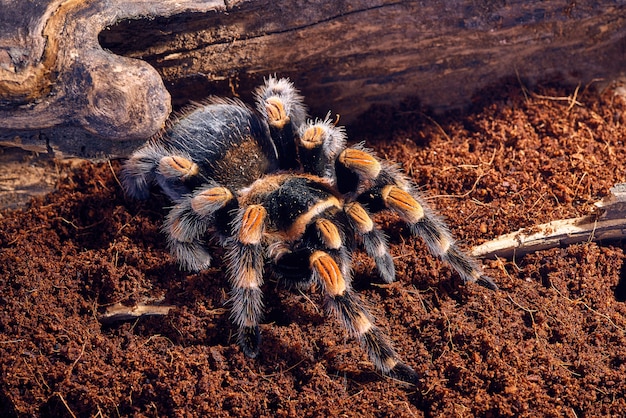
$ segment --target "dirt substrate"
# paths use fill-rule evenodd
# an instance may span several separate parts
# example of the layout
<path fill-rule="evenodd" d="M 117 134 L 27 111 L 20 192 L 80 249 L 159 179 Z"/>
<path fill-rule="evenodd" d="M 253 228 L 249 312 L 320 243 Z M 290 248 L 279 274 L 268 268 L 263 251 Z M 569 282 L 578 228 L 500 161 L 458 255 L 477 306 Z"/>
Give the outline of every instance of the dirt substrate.
<path fill-rule="evenodd" d="M 261 355 L 253 361 L 245 357 L 235 343 L 226 306 L 227 288 L 216 249 L 216 267 L 197 274 L 181 272 L 167 253 L 160 227 L 166 201 L 158 197 L 147 203 L 125 199 L 116 178 L 120 162 L 57 164 L 61 174 L 57 191 L 31 202 L 26 208 L 0 212 L 0 416 L 8 416 L 390 416 L 621 416 L 626 409 L 626 286 L 623 243 L 587 243 L 546 250 L 510 260 L 484 261 L 485 269 L 501 287 L 496 293 L 475 285 L 464 285 L 391 215 L 377 218 L 388 232 L 398 274 L 397 283 L 380 285 L 372 261 L 359 252 L 354 258 L 355 286 L 371 306 L 381 326 L 388 331 L 402 357 L 422 375 L 418 387 L 407 386 L 377 374 L 359 347 L 333 320 L 326 320 L 319 308 L 320 296 L 286 292 L 269 279 L 264 287 L 266 307 Z M 353 141 L 364 139 L 382 156 L 397 161 L 423 188 L 433 206 L 447 217 L 454 233 L 467 249 L 504 233 L 555 219 L 581 216 L 616 183 L 626 181 L 626 104 L 609 89 L 601 93 L 583 89 L 542 87 L 530 93 L 513 84 L 497 91 L 467 114 L 430 118 L 414 102 L 397 109 L 372 110 L 359 129 L 351 129 Z M 108 306 L 121 302 L 127 305 L 154 300 L 177 306 L 166 315 L 103 325 L 97 318 Z M 380 135 L 360 135 L 365 130 L 377 131 Z"/>

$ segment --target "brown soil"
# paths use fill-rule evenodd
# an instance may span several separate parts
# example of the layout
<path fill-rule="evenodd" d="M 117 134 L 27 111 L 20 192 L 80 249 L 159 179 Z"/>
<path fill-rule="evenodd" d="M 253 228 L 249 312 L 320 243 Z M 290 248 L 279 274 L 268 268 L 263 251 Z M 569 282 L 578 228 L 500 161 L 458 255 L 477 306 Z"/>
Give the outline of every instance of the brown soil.
<path fill-rule="evenodd" d="M 246 359 L 234 342 L 225 303 L 226 285 L 220 265 L 196 275 L 180 271 L 166 251 L 160 228 L 166 202 L 158 197 L 148 203 L 125 200 L 117 180 L 118 162 L 59 166 L 58 191 L 33 200 L 25 209 L 0 211 L 0 416 L 466 416 L 619 416 L 626 410 L 626 286 L 623 243 L 588 243 L 543 251 L 513 260 L 485 261 L 486 269 L 502 289 L 497 292 L 462 283 L 392 216 L 379 217 L 389 234 L 398 272 L 397 284 L 379 285 L 370 260 L 360 253 L 355 258 L 355 288 L 368 300 L 404 359 L 422 374 L 420 385 L 411 388 L 377 374 L 356 343 L 333 321 L 325 319 L 316 306 L 320 298 L 282 290 L 270 282 L 265 285 L 266 309 L 261 356 L 254 360 Z M 411 102 L 398 109 L 376 109 L 360 125 L 386 133 L 386 139 L 352 130 L 352 140 L 365 139 L 379 154 L 399 162 L 424 189 L 466 247 L 536 223 L 586 214 L 614 183 L 625 182 L 626 103 L 611 92 L 576 91 L 577 105 L 565 98 L 576 90 L 544 87 L 532 94 L 508 85 L 468 114 L 430 118 Z M 177 306 L 168 315 L 102 325 L 97 317 L 106 307 L 119 302 L 127 304 L 158 300 Z"/>

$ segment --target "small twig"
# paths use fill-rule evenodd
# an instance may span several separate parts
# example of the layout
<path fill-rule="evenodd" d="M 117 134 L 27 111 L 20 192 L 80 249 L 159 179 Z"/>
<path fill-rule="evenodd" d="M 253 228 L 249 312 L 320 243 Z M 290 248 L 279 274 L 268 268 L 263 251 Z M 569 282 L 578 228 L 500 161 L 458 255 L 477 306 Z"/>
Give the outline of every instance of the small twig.
<path fill-rule="evenodd" d="M 517 68 L 515 68 L 515 71 L 518 83 L 519 83 L 526 102 L 528 102 L 529 98 L 528 95 L 528 91 L 521 79 L 519 72 Z"/>
<path fill-rule="evenodd" d="M 95 227 L 105 222 L 106 220 L 104 219 L 89 225 L 85 226 L 79 226 L 74 223 L 74 222 L 63 217 L 58 217 L 56 218 L 64 223 L 69 225 L 78 231 L 90 229 Z"/>
<path fill-rule="evenodd" d="M 576 99 L 577 98 L 580 87 L 580 84 L 578 84 L 574 92 L 574 94 L 570 104 L 567 109 L 568 114 L 577 102 Z"/>
<path fill-rule="evenodd" d="M 66 401 L 60 392 L 55 392 L 55 393 L 61 400 L 63 404 L 64 405 L 71 416 L 71 417 L 76 418 L 76 416 L 70 408 Z"/>
<path fill-rule="evenodd" d="M 421 113 L 423 116 L 436 126 L 448 142 L 452 142 L 450 138 L 446 132 L 440 124 L 432 118 L 426 114 L 425 113 Z"/>
<path fill-rule="evenodd" d="M 313 307 L 316 313 L 319 313 L 320 311 L 317 305 L 311 299 L 306 293 L 299 289 L 298 290 L 299 294 L 303 297 L 304 297 L 306 301 L 310 303 Z"/>
<path fill-rule="evenodd" d="M 581 304 L 581 305 L 594 314 L 599 316 L 605 319 L 610 324 L 618 330 L 626 334 L 626 329 L 621 327 L 612 320 L 609 316 L 594 309 L 587 304 L 582 298 L 578 299 L 572 299 L 562 294 L 553 284 L 551 287 L 555 290 L 557 294 L 569 302 L 575 305 Z"/>
<path fill-rule="evenodd" d="M 114 169 L 113 169 L 110 158 L 108 161 L 108 165 L 116 182 L 120 188 L 121 189 L 123 188 L 120 181 L 117 176 Z"/>
<path fill-rule="evenodd" d="M 453 167 L 450 167 L 450 169 L 455 168 L 459 169 L 464 168 L 476 169 L 478 173 L 477 177 L 472 186 L 468 191 L 462 194 L 452 195 L 435 195 L 430 197 L 431 199 L 446 198 L 460 198 L 462 199 L 467 197 L 476 190 L 477 187 L 482 178 L 488 174 L 489 170 L 485 171 L 481 170 L 483 165 L 491 167 L 495 159 L 498 149 L 494 149 L 490 161 L 487 163 L 482 163 L 479 165 L 461 165 Z M 448 171 L 444 167 L 444 171 Z"/>
<path fill-rule="evenodd" d="M 265 375 L 259 375 L 259 377 L 260 377 L 267 380 L 271 377 L 278 376 L 276 375 L 281 375 L 295 368 L 299 365 L 305 361 L 305 359 L 302 359 L 293 365 L 284 370 L 277 372 Z"/>
<path fill-rule="evenodd" d="M 475 257 L 487 257 L 492 258 L 498 256 L 508 258 L 540 250 L 582 242 L 621 239 L 626 238 L 626 184 L 617 184 L 611 190 L 611 194 L 595 204 L 600 212 L 581 217 L 551 221 L 551 222 L 522 229 L 515 232 L 503 235 L 493 240 L 473 248 L 472 253 Z"/>
<path fill-rule="evenodd" d="M 124 321 L 136 319 L 144 316 L 167 315 L 170 309 L 175 308 L 173 305 L 151 305 L 139 303 L 133 306 L 126 306 L 120 303 L 108 307 L 104 313 L 98 316 L 99 323 L 108 323 L 120 321 Z"/>
<path fill-rule="evenodd" d="M 74 368 L 78 362 L 79 362 L 83 355 L 85 351 L 85 348 L 87 343 L 86 341 L 82 344 L 81 351 L 75 360 L 66 372 L 66 379 L 70 379 L 69 378 Z"/>
<path fill-rule="evenodd" d="M 446 320 L 448 337 L 448 342 L 450 346 L 450 351 L 453 352 L 457 350 L 453 341 L 452 332 L 452 326 L 449 318 L 445 311 L 441 311 Z"/>
<path fill-rule="evenodd" d="M 0 341 L 0 344 L 8 344 L 17 343 L 25 341 L 24 339 L 16 339 L 14 340 Z"/>
<path fill-rule="evenodd" d="M 542 99 L 556 101 L 565 101 L 570 102 L 570 107 L 568 107 L 568 112 L 573 105 L 583 106 L 583 104 L 575 100 L 576 96 L 573 98 L 569 96 L 565 97 L 546 96 L 534 93 L 532 94 L 534 98 Z M 577 95 L 578 89 L 577 87 L 575 94 Z"/>
<path fill-rule="evenodd" d="M 531 320 L 533 331 L 535 335 L 536 340 L 539 342 L 540 340 L 539 336 L 537 332 L 536 323 L 534 317 L 534 313 L 538 311 L 528 308 L 524 307 L 517 302 L 509 295 L 507 295 L 507 296 L 512 303 L 522 310 L 529 314 Z"/>

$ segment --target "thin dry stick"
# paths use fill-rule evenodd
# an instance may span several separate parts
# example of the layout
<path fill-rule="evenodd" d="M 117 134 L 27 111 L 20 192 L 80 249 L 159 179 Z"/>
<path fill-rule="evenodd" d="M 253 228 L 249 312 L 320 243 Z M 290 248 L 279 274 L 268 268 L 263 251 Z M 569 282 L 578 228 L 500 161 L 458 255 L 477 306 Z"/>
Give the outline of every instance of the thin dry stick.
<path fill-rule="evenodd" d="M 70 415 L 74 418 L 76 418 L 76 416 L 70 408 L 66 401 L 60 392 L 55 392 L 55 396 L 56 394 L 61 400 L 63 404 L 66 408 Z"/>
<path fill-rule="evenodd" d="M 566 96 L 555 97 L 557 96 L 547 96 L 534 93 L 531 95 L 535 98 L 548 100 L 555 101 L 565 101 L 570 102 L 570 103 L 573 108 L 573 105 L 583 106 L 583 104 L 577 101 L 571 97 L 570 96 L 564 97 Z M 576 92 L 579 91 L 577 87 Z"/>
<path fill-rule="evenodd" d="M 113 176 L 116 182 L 120 188 L 121 190 L 122 188 L 122 187 L 121 183 L 118 178 L 115 172 L 115 171 L 112 166 L 110 158 L 107 162 Z"/>
<path fill-rule="evenodd" d="M 65 373 L 66 375 L 65 379 L 68 380 L 71 375 L 74 368 L 78 362 L 79 362 L 83 355 L 85 351 L 86 343 L 87 345 L 86 341 L 82 344 L 81 351 L 75 360 Z"/>
<path fill-rule="evenodd" d="M 515 305 L 519 308 L 528 313 L 530 317 L 534 334 L 537 341 L 537 342 L 541 342 L 538 334 L 537 331 L 536 323 L 534 317 L 534 313 L 538 311 L 537 310 L 533 310 L 529 308 L 524 307 L 517 302 L 509 295 L 507 295 L 508 299 Z"/>
<path fill-rule="evenodd" d="M 420 113 L 438 128 L 438 129 L 446 139 L 449 142 L 451 142 L 451 139 L 441 125 L 436 121 L 425 113 Z"/>
<path fill-rule="evenodd" d="M 503 235 L 493 240 L 482 244 L 473 248 L 472 253 L 475 257 L 486 257 L 493 258 L 497 256 L 508 258 L 540 250 L 582 242 L 621 239 L 626 238 L 626 184 L 616 184 L 611 190 L 611 194 L 595 204 L 599 213 L 595 213 L 582 217 L 558 220 L 522 229 L 515 232 Z"/>
<path fill-rule="evenodd" d="M 462 194 L 456 195 L 439 195 L 429 196 L 428 199 L 449 198 L 460 198 L 462 199 L 468 197 L 471 193 L 475 191 L 480 181 L 488 172 L 482 171 L 482 166 L 490 167 L 495 159 L 496 154 L 498 150 L 494 148 L 490 161 L 487 163 L 482 163 L 479 165 L 461 165 L 448 168 L 450 169 L 455 168 L 472 168 L 476 169 L 479 173 L 475 181 L 470 189 L 466 192 Z M 449 169 L 444 169 L 443 171 L 447 171 Z"/>
<path fill-rule="evenodd" d="M 303 359 L 284 370 L 277 372 L 265 375 L 259 375 L 259 377 L 260 377 L 267 380 L 271 377 L 278 376 L 276 375 L 281 375 L 295 368 L 303 362 L 306 361 Z"/>
<path fill-rule="evenodd" d="M 603 318 L 608 321 L 611 325 L 621 332 L 626 334 L 626 329 L 621 327 L 612 320 L 609 316 L 598 311 L 592 308 L 585 302 L 581 299 L 573 299 L 569 298 L 561 293 L 554 285 L 550 286 L 555 290 L 557 294 L 569 302 L 575 305 L 581 304 L 587 309 L 594 314 Z"/>
<path fill-rule="evenodd" d="M 572 99 L 570 104 L 567 109 L 568 114 L 577 102 L 576 99 L 577 98 L 580 87 L 580 84 L 578 84 L 576 88 Z"/>
<path fill-rule="evenodd" d="M 176 307 L 172 305 L 152 305 L 140 303 L 133 306 L 126 306 L 118 302 L 117 304 L 107 307 L 105 312 L 97 317 L 101 323 L 107 323 L 137 319 L 144 316 L 167 315 L 170 309 Z"/>
<path fill-rule="evenodd" d="M 525 100 L 527 103 L 529 99 L 528 95 L 528 91 L 521 79 L 519 72 L 517 68 L 515 68 L 515 71 L 518 83 L 519 83 L 523 94 L 524 94 Z"/>

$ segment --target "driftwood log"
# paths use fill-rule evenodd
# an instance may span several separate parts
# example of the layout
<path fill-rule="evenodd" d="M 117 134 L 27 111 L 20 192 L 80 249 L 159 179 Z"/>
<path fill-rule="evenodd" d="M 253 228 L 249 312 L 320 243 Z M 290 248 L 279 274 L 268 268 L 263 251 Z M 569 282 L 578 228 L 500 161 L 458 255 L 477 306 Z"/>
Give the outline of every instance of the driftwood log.
<path fill-rule="evenodd" d="M 171 110 L 171 96 L 175 107 L 211 94 L 240 95 L 248 100 L 252 88 L 265 76 L 274 73 L 291 77 L 306 96 L 314 114 L 322 116 L 329 110 L 341 114 L 342 122 L 350 122 L 374 104 L 394 105 L 409 97 L 419 99 L 423 105 L 439 110 L 466 105 L 485 88 L 517 74 L 527 83 L 559 75 L 561 81 L 584 84 L 598 78 L 609 79 L 623 70 L 626 59 L 626 5 L 622 2 L 601 0 L 587 6 L 585 2 L 542 1 L 476 2 L 472 0 L 426 2 L 357 0 L 311 2 L 303 0 L 284 2 L 264 0 L 233 1 L 189 0 L 56 0 L 20 1 L 0 0 L 0 142 L 43 150 L 57 150 L 76 155 L 124 155 L 139 142 L 158 131 Z"/>
<path fill-rule="evenodd" d="M 125 142 L 145 139 L 160 129 L 171 110 L 170 97 L 158 73 L 146 62 L 116 55 L 103 49 L 99 44 L 98 35 L 105 28 L 123 19 L 171 15 L 216 9 L 218 2 L 198 2 L 165 0 L 157 1 L 42 0 L 38 1 L 2 1 L 0 11 L 0 128 L 0 141 L 43 150 L 58 148 L 73 154 L 88 154 L 107 153 L 123 147 Z"/>

